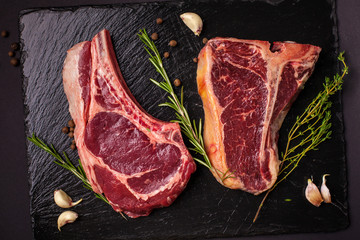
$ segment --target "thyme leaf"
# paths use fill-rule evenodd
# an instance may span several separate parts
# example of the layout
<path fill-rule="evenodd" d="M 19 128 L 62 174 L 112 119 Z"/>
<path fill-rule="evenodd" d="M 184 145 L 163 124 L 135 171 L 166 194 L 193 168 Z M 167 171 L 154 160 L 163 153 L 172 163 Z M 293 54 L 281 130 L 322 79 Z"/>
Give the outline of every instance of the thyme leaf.
<path fill-rule="evenodd" d="M 346 74 L 348 74 L 348 67 L 345 62 L 344 52 L 341 52 L 338 56 L 338 60 L 342 63 L 343 67 L 340 74 L 336 73 L 331 81 L 329 77 L 325 77 L 325 82 L 323 85 L 324 89 L 318 93 L 318 94 L 306 108 L 302 114 L 297 117 L 295 122 L 289 132 L 285 152 L 281 153 L 281 160 L 278 178 L 273 187 L 268 190 L 260 204 L 253 220 L 255 222 L 265 201 L 269 194 L 271 192 L 294 171 L 303 157 L 311 150 L 317 150 L 318 145 L 324 141 L 331 138 L 332 131 L 331 130 L 331 110 L 330 110 L 332 103 L 329 99 L 330 96 L 342 89 L 343 79 Z"/>

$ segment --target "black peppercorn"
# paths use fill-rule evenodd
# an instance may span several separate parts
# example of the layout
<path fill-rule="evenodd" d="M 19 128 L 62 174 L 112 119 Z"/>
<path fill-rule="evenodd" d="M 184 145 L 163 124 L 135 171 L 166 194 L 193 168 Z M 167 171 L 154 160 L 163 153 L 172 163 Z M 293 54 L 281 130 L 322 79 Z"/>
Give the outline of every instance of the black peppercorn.
<path fill-rule="evenodd" d="M 15 42 L 16 43 L 12 43 L 11 45 L 11 49 L 16 50 L 14 51 L 19 50 L 19 44 Z"/>
<path fill-rule="evenodd" d="M 13 51 L 9 51 L 8 54 L 9 57 L 14 57 L 15 56 L 15 52 Z"/>
<path fill-rule="evenodd" d="M 68 122 L 68 126 L 71 128 L 74 128 L 75 126 L 75 124 L 73 120 L 69 120 Z"/>
<path fill-rule="evenodd" d="M 178 44 L 177 43 L 175 40 L 171 40 L 169 43 L 169 46 L 174 47 Z"/>
<path fill-rule="evenodd" d="M 175 79 L 174 81 L 174 85 L 177 87 L 181 85 L 181 81 L 179 79 Z"/>
<path fill-rule="evenodd" d="M 71 139 L 72 138 L 74 137 L 74 133 L 73 132 L 69 132 L 68 135 Z"/>
<path fill-rule="evenodd" d="M 163 21 L 162 18 L 157 18 L 156 21 L 157 24 L 162 24 Z"/>
<path fill-rule="evenodd" d="M 10 64 L 14 66 L 18 66 L 19 64 L 19 60 L 16 58 L 11 58 L 10 60 Z"/>
<path fill-rule="evenodd" d="M 157 33 L 153 33 L 151 36 L 151 39 L 155 41 L 156 40 L 158 39 L 158 34 Z"/>
<path fill-rule="evenodd" d="M 65 134 L 69 133 L 69 128 L 65 126 L 65 127 L 62 128 L 62 132 Z"/>
<path fill-rule="evenodd" d="M 5 38 L 9 36 L 9 32 L 5 30 L 4 30 L 2 31 L 1 32 L 1 36 Z"/>

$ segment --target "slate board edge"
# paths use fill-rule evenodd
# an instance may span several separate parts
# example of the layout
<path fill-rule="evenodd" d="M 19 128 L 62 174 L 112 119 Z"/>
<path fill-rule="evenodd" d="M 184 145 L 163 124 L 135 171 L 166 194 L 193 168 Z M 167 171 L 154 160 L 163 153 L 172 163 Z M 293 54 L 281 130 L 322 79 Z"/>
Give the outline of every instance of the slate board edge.
<path fill-rule="evenodd" d="M 35 12 L 42 11 L 51 11 L 60 12 L 71 11 L 73 12 L 79 9 L 84 8 L 113 8 L 128 7 L 140 5 L 156 4 L 157 5 L 165 3 L 169 4 L 180 5 L 184 4 L 186 2 L 182 1 L 165 0 L 161 2 L 154 0 L 145 1 L 143 2 L 139 2 L 133 3 L 135 2 L 107 4 L 97 5 L 83 5 L 73 6 L 51 7 L 39 7 L 21 10 L 19 13 L 19 23 L 20 25 L 21 18 L 25 15 Z"/>
<path fill-rule="evenodd" d="M 25 94 L 27 86 L 28 81 L 29 80 L 25 79 L 23 65 L 24 62 L 27 54 L 24 51 L 24 42 L 21 36 L 22 30 L 24 26 L 21 22 L 21 17 L 26 14 L 23 14 L 24 10 L 23 10 L 19 12 L 18 23 L 18 37 L 19 35 L 18 41 L 20 44 L 20 50 L 19 48 L 20 56 L 20 75 L 22 82 L 21 87 L 22 85 L 22 96 L 24 124 L 25 138 L 25 147 L 27 166 L 27 179 L 29 192 L 28 193 L 30 201 L 29 204 L 29 212 L 31 224 L 33 238 L 35 239 L 35 231 L 34 225 L 35 227 L 35 221 L 31 213 L 32 212 L 31 189 L 32 184 L 30 179 L 30 160 L 31 158 L 29 149 L 30 145 L 31 144 L 27 138 L 32 133 L 28 132 L 30 131 L 27 124 L 26 119 L 29 112 L 28 106 L 25 102 L 26 96 Z"/>
<path fill-rule="evenodd" d="M 164 3 L 178 5 L 182 5 L 186 3 L 192 3 L 197 4 L 195 3 L 207 2 L 200 0 L 184 0 L 180 1 L 170 0 L 164 0 L 160 2 L 156 0 L 143 0 L 143 1 L 132 3 L 134 2 L 127 2 L 110 4 L 92 5 L 87 5 L 87 4 L 75 6 L 47 7 L 39 7 L 27 9 L 24 9 L 19 12 L 19 27 L 20 23 L 22 17 L 27 14 L 39 11 L 60 11 L 58 12 L 65 11 L 76 11 L 77 9 L 90 7 L 93 8 L 112 8 L 132 6 L 140 5 L 157 4 L 162 4 Z M 273 5 L 277 5 L 281 3 L 286 0 L 257 0 L 265 3 Z M 332 3 L 333 7 L 335 7 L 335 0 L 327 0 Z M 207 0 L 214 2 L 221 2 L 221 0 Z M 243 1 L 252 2 L 252 0 L 241 0 Z M 228 0 L 228 2 L 234 2 L 234 0 Z M 19 28 L 19 33 L 21 33 L 21 31 Z M 19 34 L 19 38 L 21 37 Z M 336 12 L 335 17 L 336 19 Z M 336 34 L 337 36 L 337 29 Z M 338 36 L 337 37 L 338 40 Z"/>
<path fill-rule="evenodd" d="M 34 12 L 41 11 L 76 11 L 77 9 L 90 7 L 91 8 L 109 8 L 128 7 L 140 5 L 156 4 L 169 3 L 177 5 L 183 4 L 184 2 L 165 1 L 163 2 L 150 2 L 128 3 L 109 4 L 101 5 L 86 5 L 66 7 L 62 7 L 46 8 L 48 7 L 30 9 L 22 10 L 19 14 L 18 22 L 19 26 L 20 57 L 21 63 L 20 67 L 22 80 L 22 89 L 24 112 L 24 117 L 28 116 L 28 108 L 25 102 L 25 91 L 27 84 L 24 77 L 23 70 L 23 63 L 26 57 L 26 52 L 23 51 L 23 41 L 21 37 L 21 32 L 23 27 L 21 23 L 21 18 L 26 15 Z M 350 222 L 348 213 L 347 217 L 348 219 L 347 225 L 339 227 L 338 229 L 325 230 L 313 231 L 293 231 L 290 233 L 286 231 L 277 230 L 273 232 L 269 232 L 265 235 L 273 235 L 288 233 L 286 234 L 299 233 L 332 232 L 343 230 L 349 227 Z M 337 23 L 336 8 L 336 0 L 328 0 L 332 5 L 332 9 L 333 29 L 334 33 L 337 55 L 339 52 L 339 40 Z M 340 106 L 340 110 L 338 118 L 341 118 L 341 130 L 342 134 L 341 139 L 345 144 L 341 147 L 346 150 L 346 143 L 344 137 L 343 111 L 342 100 L 342 94 L 340 91 L 337 95 Z M 28 149 L 31 144 L 27 139 L 25 145 L 27 150 L 26 155 L 28 159 L 28 167 L 30 163 L 30 157 Z M 345 173 L 346 181 L 346 187 L 345 191 L 346 199 L 346 206 L 348 209 L 347 188 L 348 185 L 347 180 L 347 168 Z M 26 136 L 31 135 L 27 126 L 26 122 L 24 121 L 25 130 Z M 262 235 L 264 234 L 254 232 L 249 234 L 249 236 Z M 214 235 L 210 238 L 223 237 L 225 235 Z M 198 237 L 193 237 L 184 237 L 187 239 L 201 239 Z M 337 70 L 340 71 L 341 69 L 339 62 L 337 65 Z M 31 216 L 32 227 L 34 227 L 34 220 Z M 229 238 L 234 235 L 228 235 Z M 27 183 L 31 186 L 30 181 Z M 30 174 L 29 169 L 27 174 Z M 265 0 L 268 4 L 270 2 Z M 193 1 L 196 2 L 202 2 L 200 1 Z M 346 156 L 345 158 L 345 164 L 346 162 Z M 170 237 L 171 239 L 174 237 Z M 30 208 L 31 211 L 31 205 Z"/>
<path fill-rule="evenodd" d="M 341 89 L 337 95 L 339 103 L 339 107 L 340 109 L 338 118 L 340 118 L 341 132 L 342 132 L 341 136 L 341 140 L 343 143 L 342 147 L 342 151 L 345 153 L 344 156 L 344 160 L 345 166 L 344 170 L 345 178 L 345 189 L 344 189 L 346 209 L 347 209 L 347 224 L 341 229 L 343 230 L 347 229 L 350 225 L 351 224 L 350 219 L 350 210 L 348 198 L 348 168 L 347 159 L 346 148 L 345 129 L 344 122 L 343 105 L 343 101 L 342 92 Z M 332 13 L 331 17 L 333 20 L 333 28 L 335 40 L 336 48 L 336 54 L 337 56 L 340 52 L 345 50 L 339 50 L 339 36 L 338 21 L 336 9 L 337 3 L 336 5 L 336 0 L 329 0 L 332 6 Z M 342 68 L 341 64 L 338 60 L 337 67 L 337 71 L 339 74 Z M 345 77 L 345 81 L 350 77 Z M 345 56 L 346 58 L 346 53 Z"/>
<path fill-rule="evenodd" d="M 342 150 L 345 154 L 344 153 L 343 159 L 345 166 L 344 170 L 345 178 L 345 187 L 344 191 L 345 197 L 345 207 L 347 210 L 347 223 L 342 227 L 338 230 L 344 230 L 348 228 L 351 224 L 349 214 L 350 216 L 350 211 L 348 199 L 348 167 L 346 153 L 346 149 L 345 128 L 344 123 L 343 104 L 342 89 L 336 95 L 331 98 L 336 97 L 339 102 L 339 111 L 335 117 L 332 113 L 332 118 L 336 117 L 340 119 L 341 134 L 340 138 L 343 143 Z M 331 3 L 332 9 L 331 17 L 333 21 L 333 35 L 335 38 L 334 42 L 336 46 L 335 56 L 337 57 L 341 51 L 345 51 L 339 49 L 339 37 L 338 22 L 336 10 L 336 0 L 328 0 L 329 3 Z M 334 76 L 337 73 L 341 74 L 342 64 L 340 61 L 337 61 L 336 68 L 336 73 L 333 73 Z M 348 76 L 345 76 L 345 81 L 347 81 Z M 333 76 L 328 76 L 331 78 Z M 346 59 L 346 53 L 345 56 Z"/>

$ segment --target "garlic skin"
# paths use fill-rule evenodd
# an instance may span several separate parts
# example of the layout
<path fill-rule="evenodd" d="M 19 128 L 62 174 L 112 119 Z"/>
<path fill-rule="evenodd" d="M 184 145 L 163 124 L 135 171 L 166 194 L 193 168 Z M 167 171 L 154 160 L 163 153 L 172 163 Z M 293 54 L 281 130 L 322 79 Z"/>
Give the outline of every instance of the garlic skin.
<path fill-rule="evenodd" d="M 195 13 L 191 12 L 188 12 L 181 14 L 180 17 L 187 27 L 192 31 L 193 31 L 196 36 L 199 36 L 202 30 L 203 26 L 203 22 L 199 15 Z"/>
<path fill-rule="evenodd" d="M 63 190 L 59 189 L 54 191 L 54 200 L 57 205 L 62 208 L 69 208 L 74 206 L 78 204 L 83 200 L 81 199 L 74 203 L 71 198 L 71 197 L 66 194 Z"/>
<path fill-rule="evenodd" d="M 308 183 L 307 187 L 305 191 L 305 195 L 308 201 L 312 204 L 317 207 L 321 206 L 320 205 L 323 201 L 323 199 L 317 186 L 313 183 L 311 179 L 308 179 Z"/>
<path fill-rule="evenodd" d="M 78 218 L 78 214 L 76 212 L 70 211 L 69 210 L 60 214 L 57 221 L 58 226 L 58 230 L 61 231 L 61 227 L 68 223 L 72 223 Z"/>
<path fill-rule="evenodd" d="M 321 193 L 321 194 L 323 198 L 325 203 L 329 203 L 333 202 L 331 200 L 331 195 L 329 190 L 327 186 L 326 185 L 326 178 L 324 177 L 329 176 L 331 175 L 329 174 L 324 174 L 322 178 Z"/>

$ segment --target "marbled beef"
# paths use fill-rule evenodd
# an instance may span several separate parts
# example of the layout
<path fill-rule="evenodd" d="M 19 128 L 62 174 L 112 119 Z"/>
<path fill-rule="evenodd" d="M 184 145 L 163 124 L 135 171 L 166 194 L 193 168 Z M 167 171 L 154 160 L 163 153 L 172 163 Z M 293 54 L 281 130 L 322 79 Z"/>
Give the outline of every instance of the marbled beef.
<path fill-rule="evenodd" d="M 191 175 L 195 170 L 195 164 L 183 142 L 179 125 L 158 120 L 146 113 L 138 104 L 128 89 L 119 69 L 111 42 L 108 30 L 103 30 L 95 36 L 91 42 L 87 41 L 77 44 L 68 51 L 63 70 L 63 79 L 64 89 L 68 99 L 70 113 L 76 125 L 74 136 L 80 158 L 88 179 L 94 191 L 98 193 L 104 193 L 114 210 L 125 213 L 132 218 L 148 215 L 153 209 L 170 205 L 184 189 Z"/>
<path fill-rule="evenodd" d="M 209 41 L 199 54 L 197 77 L 198 91 L 202 99 L 205 113 L 204 136 L 206 150 L 214 169 L 213 173 L 219 182 L 230 188 L 243 190 L 254 194 L 258 194 L 270 188 L 276 180 L 279 169 L 278 151 L 277 146 L 278 132 L 291 104 L 311 74 L 313 70 L 321 49 L 312 45 L 287 42 L 275 42 L 271 48 L 270 42 L 253 40 L 242 40 L 231 38 L 216 38 Z M 228 177 L 223 181 L 224 176 Z"/>

